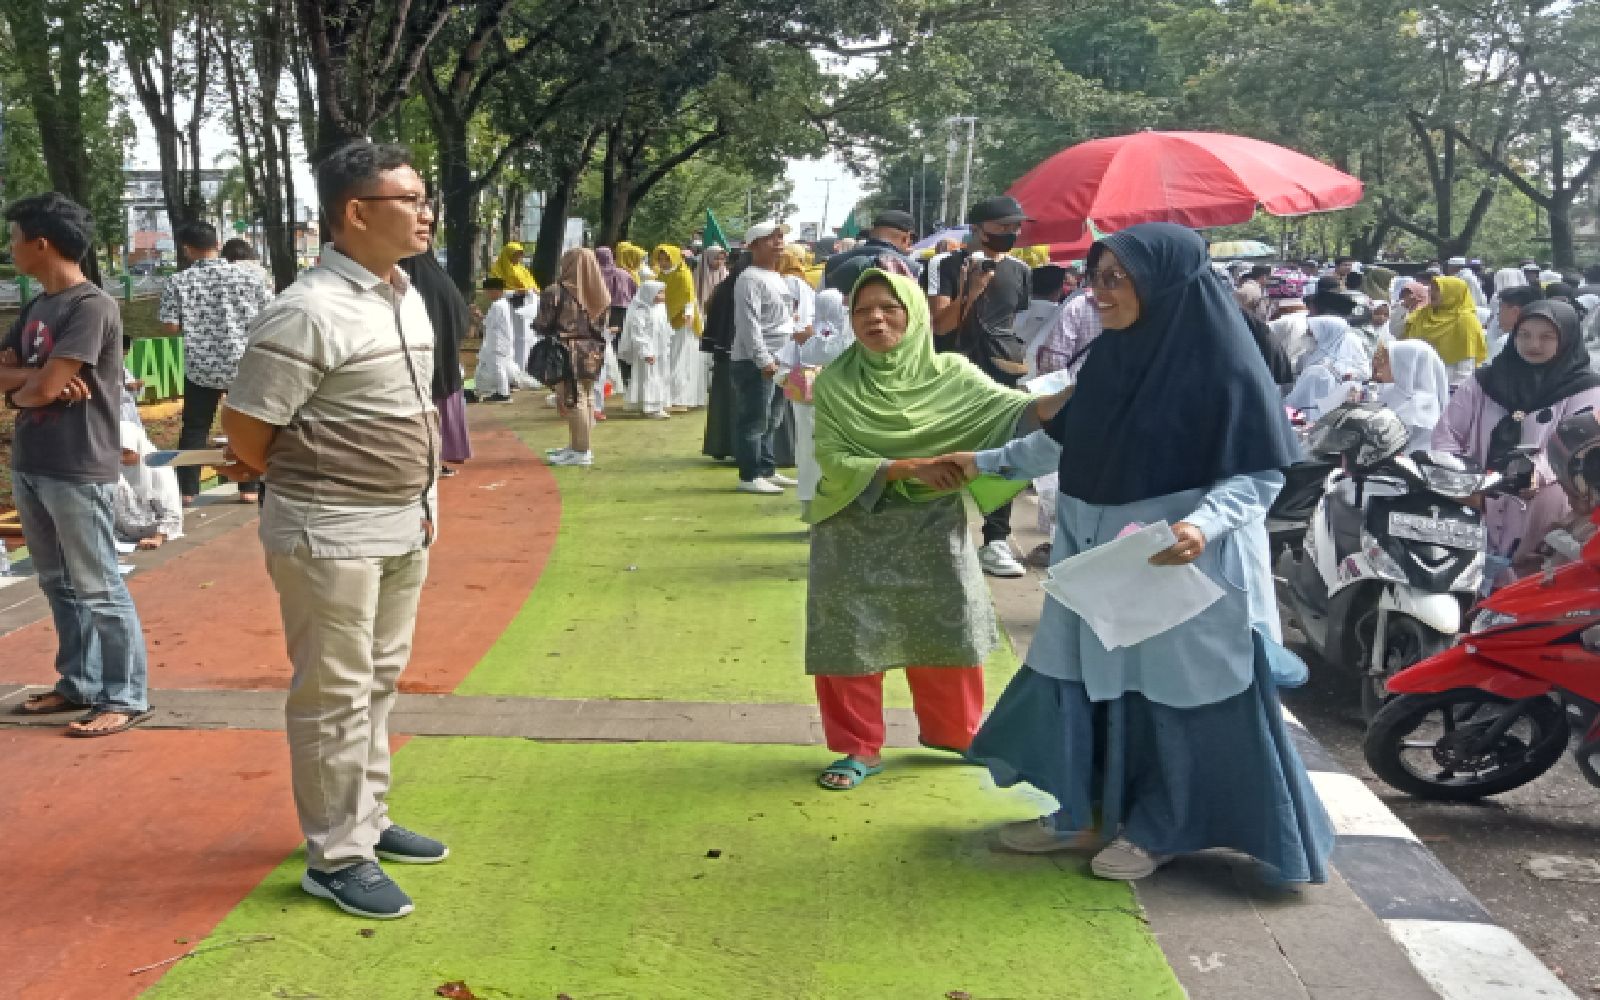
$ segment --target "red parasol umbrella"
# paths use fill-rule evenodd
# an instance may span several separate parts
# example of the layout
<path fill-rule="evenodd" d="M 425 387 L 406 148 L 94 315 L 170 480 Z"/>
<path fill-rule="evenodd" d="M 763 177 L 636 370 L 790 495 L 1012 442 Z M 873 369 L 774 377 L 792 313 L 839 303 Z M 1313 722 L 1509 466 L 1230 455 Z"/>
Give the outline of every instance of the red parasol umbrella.
<path fill-rule="evenodd" d="M 1146 131 L 1130 135 L 1089 141 L 1064 150 L 1039 164 L 1006 192 L 1021 202 L 1032 219 L 1021 232 L 1022 244 L 1080 242 L 1090 236 L 1089 219 L 1100 231 L 1109 232 L 1142 222 L 1170 221 L 1198 228 L 1249 222 L 1258 206 L 1273 215 L 1290 216 L 1352 207 L 1361 200 L 1361 181 L 1303 154 L 1259 140 L 1219 133 Z"/>

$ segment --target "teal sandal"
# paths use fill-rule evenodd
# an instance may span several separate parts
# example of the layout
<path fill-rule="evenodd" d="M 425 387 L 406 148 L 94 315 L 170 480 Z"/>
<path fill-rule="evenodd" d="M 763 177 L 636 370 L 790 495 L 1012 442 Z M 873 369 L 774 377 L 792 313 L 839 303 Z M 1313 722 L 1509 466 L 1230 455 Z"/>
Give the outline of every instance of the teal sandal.
<path fill-rule="evenodd" d="M 830 764 L 818 778 L 818 785 L 826 790 L 839 791 L 850 790 L 858 786 L 867 778 L 882 772 L 883 765 L 870 766 L 854 758 L 844 757 Z M 822 779 L 831 775 L 850 779 L 848 784 L 836 785 L 827 783 Z"/>

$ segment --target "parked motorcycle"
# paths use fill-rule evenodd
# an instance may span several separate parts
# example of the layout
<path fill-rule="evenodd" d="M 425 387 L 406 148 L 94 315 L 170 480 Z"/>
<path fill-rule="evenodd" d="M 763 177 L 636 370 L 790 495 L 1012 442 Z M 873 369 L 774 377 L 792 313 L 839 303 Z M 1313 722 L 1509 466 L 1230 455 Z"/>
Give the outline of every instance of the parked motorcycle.
<path fill-rule="evenodd" d="M 1565 531 L 1551 534 L 1550 547 L 1575 562 L 1519 581 L 1496 592 L 1478 607 L 1468 635 L 1456 646 L 1390 678 L 1388 688 L 1397 695 L 1375 717 L 1364 741 L 1365 757 L 1377 776 L 1396 788 L 1419 797 L 1466 801 L 1505 792 L 1537 779 L 1558 761 L 1570 742 L 1574 721 L 1582 732 L 1575 760 L 1588 782 L 1600 788 L 1600 560 L 1600 530 L 1580 546 Z M 1564 419 L 1548 450 L 1550 466 L 1570 496 L 1592 496 L 1600 483 L 1600 421 L 1591 413 Z M 1600 529 L 1599 510 L 1591 515 L 1591 523 Z"/>
<path fill-rule="evenodd" d="M 1269 535 L 1271 551 L 1275 557 L 1288 550 L 1300 548 L 1314 513 L 1324 494 L 1328 477 L 1336 467 L 1334 463 L 1322 458 L 1310 458 L 1290 466 L 1284 470 L 1285 484 L 1266 514 L 1266 527 Z"/>
<path fill-rule="evenodd" d="M 1500 480 L 1448 454 L 1427 452 L 1403 455 L 1409 431 L 1393 412 L 1376 403 L 1357 402 L 1334 409 L 1314 425 L 1307 448 L 1315 455 L 1337 459 L 1340 467 L 1329 476 L 1300 551 L 1286 551 L 1278 558 L 1277 568 L 1291 620 L 1324 660 L 1360 670 L 1364 718 L 1372 719 L 1387 698 L 1385 680 L 1402 669 L 1448 649 L 1484 578 L 1486 534 L 1480 513 L 1465 501 Z"/>

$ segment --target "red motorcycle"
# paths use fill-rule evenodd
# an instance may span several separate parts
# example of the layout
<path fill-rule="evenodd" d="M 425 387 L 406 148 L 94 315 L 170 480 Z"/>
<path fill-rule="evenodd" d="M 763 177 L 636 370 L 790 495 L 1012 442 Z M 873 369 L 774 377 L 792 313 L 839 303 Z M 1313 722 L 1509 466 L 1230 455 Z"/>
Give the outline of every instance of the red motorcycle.
<path fill-rule="evenodd" d="M 1468 633 L 1453 648 L 1391 676 L 1387 688 L 1396 695 L 1376 714 L 1364 740 L 1364 754 L 1373 771 L 1389 785 L 1418 797 L 1463 801 L 1503 793 L 1532 781 L 1554 766 L 1568 746 L 1574 727 L 1584 732 L 1575 759 L 1588 781 L 1600 788 L 1600 751 L 1600 533 L 1580 547 L 1572 542 L 1569 553 L 1577 561 L 1513 583 L 1479 604 Z M 1600 510 L 1592 518 L 1600 526 Z"/>

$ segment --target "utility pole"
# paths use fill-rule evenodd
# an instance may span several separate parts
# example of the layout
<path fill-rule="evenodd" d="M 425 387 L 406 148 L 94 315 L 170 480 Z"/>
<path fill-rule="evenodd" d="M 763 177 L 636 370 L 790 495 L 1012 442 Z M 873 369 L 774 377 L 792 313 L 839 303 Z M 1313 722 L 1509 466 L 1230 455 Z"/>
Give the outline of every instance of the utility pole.
<path fill-rule="evenodd" d="M 825 197 L 821 221 L 819 225 L 818 236 L 819 241 L 827 237 L 827 223 L 831 193 L 831 185 L 836 178 L 822 178 L 825 188 Z"/>
<path fill-rule="evenodd" d="M 960 218 L 965 221 L 969 203 L 971 174 L 975 141 L 975 117 L 967 116 L 958 120 L 965 121 L 968 128 L 966 152 L 962 183 Z"/>
<path fill-rule="evenodd" d="M 950 130 L 946 145 L 946 157 L 941 194 L 941 200 L 939 214 L 936 224 L 940 226 L 947 225 L 949 217 L 948 213 L 951 175 L 955 154 L 958 148 L 958 142 L 955 136 L 956 118 L 949 118 L 946 122 Z"/>

